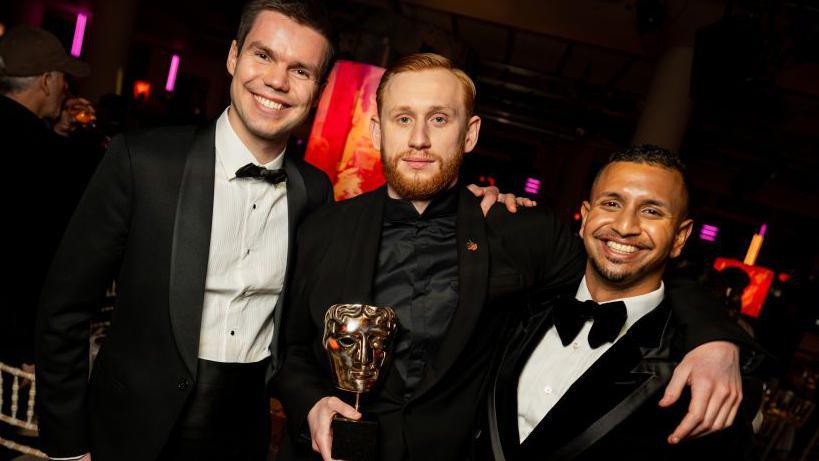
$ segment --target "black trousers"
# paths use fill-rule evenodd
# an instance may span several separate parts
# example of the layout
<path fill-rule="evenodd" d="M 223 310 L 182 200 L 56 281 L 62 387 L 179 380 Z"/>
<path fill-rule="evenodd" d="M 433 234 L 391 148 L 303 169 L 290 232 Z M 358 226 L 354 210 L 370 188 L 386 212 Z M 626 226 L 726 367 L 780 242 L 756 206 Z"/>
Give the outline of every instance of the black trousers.
<path fill-rule="evenodd" d="M 265 461 L 267 457 L 270 430 L 269 401 L 265 393 L 265 374 L 269 360 L 249 364 L 212 362 L 200 359 L 198 363 L 197 381 L 191 395 L 170 439 L 160 457 L 162 461 Z"/>

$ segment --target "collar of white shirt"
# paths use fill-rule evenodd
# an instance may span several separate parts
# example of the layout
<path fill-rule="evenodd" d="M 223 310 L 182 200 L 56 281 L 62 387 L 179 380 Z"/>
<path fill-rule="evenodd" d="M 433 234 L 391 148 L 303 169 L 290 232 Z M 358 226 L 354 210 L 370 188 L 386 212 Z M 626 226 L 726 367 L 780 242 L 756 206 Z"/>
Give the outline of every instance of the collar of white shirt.
<path fill-rule="evenodd" d="M 645 294 L 632 297 L 616 299 L 606 302 L 624 301 L 627 311 L 627 319 L 623 329 L 621 331 L 621 336 L 632 326 L 639 320 L 658 306 L 664 298 L 664 283 L 661 281 L 659 288 L 651 292 Z M 584 301 L 593 299 L 588 289 L 585 276 L 584 276 L 579 286 L 575 296 L 578 301 Z"/>
<path fill-rule="evenodd" d="M 221 173 L 225 179 L 230 180 L 235 179 L 236 171 L 249 163 L 251 163 L 270 169 L 278 169 L 282 168 L 284 160 L 285 149 L 272 161 L 263 165 L 260 165 L 248 148 L 243 143 L 232 127 L 228 115 L 228 111 L 232 108 L 228 106 L 218 119 L 216 123 L 215 136 L 215 148 L 217 159 L 221 167 Z"/>

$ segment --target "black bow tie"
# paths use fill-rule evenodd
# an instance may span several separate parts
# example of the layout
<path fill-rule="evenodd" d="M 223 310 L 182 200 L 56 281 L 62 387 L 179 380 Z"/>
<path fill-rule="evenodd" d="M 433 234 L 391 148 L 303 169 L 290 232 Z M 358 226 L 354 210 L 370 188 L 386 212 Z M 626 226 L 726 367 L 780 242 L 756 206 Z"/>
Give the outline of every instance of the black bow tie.
<path fill-rule="evenodd" d="M 286 171 L 282 169 L 270 170 L 252 163 L 249 163 L 236 171 L 236 177 L 241 178 L 255 178 L 264 180 L 271 184 L 277 184 L 286 181 L 287 177 Z"/>
<path fill-rule="evenodd" d="M 621 301 L 599 304 L 592 300 L 581 302 L 572 297 L 565 297 L 558 300 L 555 305 L 553 312 L 555 327 L 563 345 L 566 346 L 575 339 L 586 321 L 593 320 L 593 324 L 588 337 L 589 344 L 593 350 L 607 342 L 614 342 L 619 334 L 627 318 L 627 313 L 625 303 Z"/>

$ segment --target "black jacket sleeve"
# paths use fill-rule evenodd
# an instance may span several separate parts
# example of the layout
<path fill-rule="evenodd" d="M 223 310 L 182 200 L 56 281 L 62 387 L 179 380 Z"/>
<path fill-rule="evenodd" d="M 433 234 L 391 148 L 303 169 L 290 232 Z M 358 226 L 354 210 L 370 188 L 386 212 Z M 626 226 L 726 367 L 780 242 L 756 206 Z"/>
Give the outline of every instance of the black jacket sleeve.
<path fill-rule="evenodd" d="M 502 241 L 505 253 L 515 260 L 511 264 L 517 267 L 524 280 L 524 286 L 535 291 L 539 295 L 545 297 L 575 291 L 583 275 L 586 259 L 581 239 L 570 228 L 552 213 L 538 208 L 521 209 L 515 214 L 510 213 L 503 205 L 495 204 L 487 216 L 488 229 L 492 239 Z M 497 265 L 498 260 L 491 263 Z"/>
<path fill-rule="evenodd" d="M 316 336 L 320 334 L 311 318 L 308 299 L 312 282 L 311 272 L 321 263 L 321 256 L 324 252 L 323 239 L 316 237 L 322 227 L 319 219 L 314 216 L 305 221 L 298 234 L 295 267 L 283 316 L 284 353 L 283 364 L 272 380 L 272 391 L 281 401 L 288 418 L 289 433 L 294 437 L 305 434 L 307 415 L 316 402 L 325 396 L 333 395 L 333 387 L 322 377 L 326 376 L 316 361 L 314 348 Z"/>
<path fill-rule="evenodd" d="M 675 345 L 683 354 L 705 343 L 713 341 L 728 341 L 736 344 L 742 348 L 744 352 L 749 352 L 757 349 L 756 343 L 739 325 L 736 321 L 729 316 L 727 311 L 713 294 L 698 282 L 679 276 L 666 277 L 666 286 L 675 324 L 678 333 Z"/>
<path fill-rule="evenodd" d="M 39 424 L 43 450 L 52 457 L 78 456 L 89 451 L 87 401 L 87 385 L 89 373 L 89 346 L 90 322 L 96 307 L 101 305 L 106 288 L 115 277 L 121 262 L 129 228 L 133 188 L 131 160 L 125 137 L 118 137 L 113 140 L 108 151 L 90 182 L 67 229 L 50 269 L 40 300 L 38 313 L 36 370 L 38 390 L 37 399 Z"/>

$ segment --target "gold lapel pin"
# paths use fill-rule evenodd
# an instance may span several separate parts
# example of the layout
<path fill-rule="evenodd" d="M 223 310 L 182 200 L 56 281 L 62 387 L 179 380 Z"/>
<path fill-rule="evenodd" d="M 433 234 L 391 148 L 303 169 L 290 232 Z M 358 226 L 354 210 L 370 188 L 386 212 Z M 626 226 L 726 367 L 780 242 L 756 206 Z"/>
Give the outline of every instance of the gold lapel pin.
<path fill-rule="evenodd" d="M 473 252 L 477 251 L 478 249 L 478 244 L 470 240 L 468 240 L 466 246 L 467 250 Z"/>

